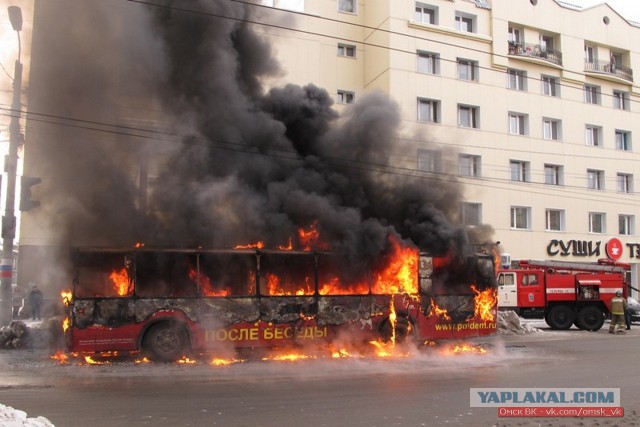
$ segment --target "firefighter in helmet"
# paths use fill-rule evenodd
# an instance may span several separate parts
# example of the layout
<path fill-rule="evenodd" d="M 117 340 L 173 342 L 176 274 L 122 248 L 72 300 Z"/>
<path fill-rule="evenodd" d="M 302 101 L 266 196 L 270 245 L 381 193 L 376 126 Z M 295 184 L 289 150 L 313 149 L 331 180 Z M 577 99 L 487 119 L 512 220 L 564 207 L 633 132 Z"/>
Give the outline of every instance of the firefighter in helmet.
<path fill-rule="evenodd" d="M 616 326 L 620 326 L 618 329 L 624 332 L 625 326 L 625 312 L 627 308 L 627 301 L 622 295 L 622 291 L 617 291 L 616 296 L 611 299 L 611 319 L 609 333 L 615 334 L 616 330 Z"/>

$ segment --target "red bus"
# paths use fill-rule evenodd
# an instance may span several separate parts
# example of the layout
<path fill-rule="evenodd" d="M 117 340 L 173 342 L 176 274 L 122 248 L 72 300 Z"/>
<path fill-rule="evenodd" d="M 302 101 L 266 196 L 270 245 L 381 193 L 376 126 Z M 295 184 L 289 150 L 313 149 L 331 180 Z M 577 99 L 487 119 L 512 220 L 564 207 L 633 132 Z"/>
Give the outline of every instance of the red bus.
<path fill-rule="evenodd" d="M 190 353 L 213 353 L 222 347 L 285 347 L 345 340 L 359 341 L 412 339 L 419 341 L 448 338 L 463 338 L 490 334 L 496 331 L 496 277 L 493 255 L 477 254 L 461 259 L 431 257 L 395 242 L 390 253 L 373 263 L 365 263 L 328 252 L 242 249 L 227 250 L 130 248 L 126 249 L 75 249 L 74 286 L 66 302 L 65 337 L 68 349 L 73 352 L 141 351 L 154 361 L 175 361 Z"/>

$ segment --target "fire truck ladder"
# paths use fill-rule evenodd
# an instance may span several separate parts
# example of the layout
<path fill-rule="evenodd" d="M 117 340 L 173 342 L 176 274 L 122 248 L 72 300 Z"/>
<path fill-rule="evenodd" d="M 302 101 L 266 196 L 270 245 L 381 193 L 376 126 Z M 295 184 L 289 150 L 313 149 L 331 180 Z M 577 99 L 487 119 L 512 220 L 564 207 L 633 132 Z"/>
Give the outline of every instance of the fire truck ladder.
<path fill-rule="evenodd" d="M 521 267 L 537 267 L 550 268 L 558 270 L 572 271 L 605 272 L 625 274 L 629 267 L 621 264 L 617 264 L 613 265 L 601 263 L 595 264 L 591 264 L 574 262 L 552 261 L 530 260 L 520 262 Z"/>

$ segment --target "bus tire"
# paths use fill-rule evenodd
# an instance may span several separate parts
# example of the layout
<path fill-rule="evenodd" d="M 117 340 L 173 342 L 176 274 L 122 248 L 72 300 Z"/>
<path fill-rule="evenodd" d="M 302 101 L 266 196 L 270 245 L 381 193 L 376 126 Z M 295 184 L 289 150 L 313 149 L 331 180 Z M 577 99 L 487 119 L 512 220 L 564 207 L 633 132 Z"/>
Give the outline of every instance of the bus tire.
<path fill-rule="evenodd" d="M 605 316 L 602 310 L 595 306 L 590 305 L 580 309 L 577 316 L 576 322 L 579 326 L 580 329 L 591 331 L 597 331 L 603 327 Z"/>
<path fill-rule="evenodd" d="M 142 343 L 142 349 L 145 354 L 150 360 L 160 362 L 174 362 L 180 359 L 184 354 L 187 349 L 188 339 L 187 333 L 183 325 L 173 322 L 161 322 L 151 327 L 145 334 Z"/>
<path fill-rule="evenodd" d="M 548 325 L 553 329 L 562 330 L 568 330 L 573 324 L 576 318 L 575 311 L 568 307 L 564 305 L 556 305 L 550 309 L 548 315 L 546 316 Z"/>
<path fill-rule="evenodd" d="M 407 316 L 402 315 L 398 315 L 396 319 L 395 334 L 395 343 L 403 343 L 407 341 L 411 335 L 413 331 L 413 326 L 410 320 Z M 382 324 L 379 331 L 382 341 L 386 342 L 390 342 L 393 332 L 391 321 L 387 318 Z"/>

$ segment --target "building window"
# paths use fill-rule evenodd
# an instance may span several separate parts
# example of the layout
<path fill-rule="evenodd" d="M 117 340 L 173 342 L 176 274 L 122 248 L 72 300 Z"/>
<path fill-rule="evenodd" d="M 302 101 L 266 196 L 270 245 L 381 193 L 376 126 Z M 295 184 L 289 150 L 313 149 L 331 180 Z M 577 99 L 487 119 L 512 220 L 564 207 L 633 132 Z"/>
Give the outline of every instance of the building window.
<path fill-rule="evenodd" d="M 467 177 L 477 178 L 481 177 L 481 156 L 475 155 L 464 154 L 460 154 L 459 159 L 459 170 L 460 176 Z"/>
<path fill-rule="evenodd" d="M 441 156 L 441 152 L 434 150 L 430 150 L 418 149 L 418 170 L 425 172 L 439 173 L 442 170 L 441 165 L 442 158 Z"/>
<path fill-rule="evenodd" d="M 550 36 L 542 35 L 541 34 L 539 39 L 542 51 L 545 52 L 550 50 L 554 50 L 555 43 L 554 41 L 554 37 Z"/>
<path fill-rule="evenodd" d="M 356 13 L 354 12 L 356 12 L 355 8 L 356 0 L 338 0 L 338 10 L 342 12 Z"/>
<path fill-rule="evenodd" d="M 629 94 L 628 92 L 613 90 L 613 104 L 614 108 L 629 111 L 630 101 Z"/>
<path fill-rule="evenodd" d="M 556 209 L 546 209 L 546 213 L 545 228 L 546 231 L 564 231 L 564 211 Z"/>
<path fill-rule="evenodd" d="M 355 93 L 350 91 L 338 90 L 337 95 L 337 103 L 342 104 L 350 104 L 354 102 L 355 98 Z"/>
<path fill-rule="evenodd" d="M 439 54 L 431 52 L 423 52 L 419 51 L 417 55 L 417 70 L 419 73 L 434 74 L 439 74 L 440 70 L 440 58 Z"/>
<path fill-rule="evenodd" d="M 461 12 L 456 12 L 455 19 L 455 29 L 459 31 L 467 32 L 472 33 L 476 32 L 475 25 L 475 15 L 466 14 Z"/>
<path fill-rule="evenodd" d="M 425 122 L 436 123 L 440 123 L 440 101 L 436 100 L 428 99 L 418 99 L 418 121 Z"/>
<path fill-rule="evenodd" d="M 343 44 L 339 43 L 338 46 L 337 50 L 338 56 L 348 57 L 355 58 L 356 54 L 356 47 L 352 45 Z"/>
<path fill-rule="evenodd" d="M 524 114 L 516 113 L 509 113 L 509 133 L 515 135 L 528 135 L 528 116 Z"/>
<path fill-rule="evenodd" d="M 595 212 L 589 212 L 589 233 L 595 233 L 602 234 L 606 232 L 605 228 L 606 220 L 605 222 L 606 217 L 605 213 Z"/>
<path fill-rule="evenodd" d="M 615 144 L 616 150 L 627 151 L 632 151 L 631 142 L 631 133 L 627 131 L 619 130 L 615 130 Z"/>
<path fill-rule="evenodd" d="M 619 217 L 619 235 L 631 235 L 635 233 L 634 215 L 630 215 L 621 214 Z"/>
<path fill-rule="evenodd" d="M 604 171 L 599 170 L 595 170 L 589 169 L 587 171 L 588 189 L 597 190 L 604 190 Z"/>
<path fill-rule="evenodd" d="M 549 140 L 561 140 L 561 124 L 560 120 L 548 118 L 543 118 L 543 135 L 544 139 Z"/>
<path fill-rule="evenodd" d="M 530 166 L 529 162 L 514 160 L 510 160 L 510 167 L 511 181 L 524 182 L 530 182 Z"/>
<path fill-rule="evenodd" d="M 544 183 L 548 185 L 563 185 L 563 167 L 559 165 L 545 164 L 544 167 Z"/>
<path fill-rule="evenodd" d="M 482 221 L 481 215 L 482 211 L 482 203 L 475 203 L 464 202 L 460 204 L 460 217 L 463 225 L 470 226 L 477 226 L 481 225 Z"/>
<path fill-rule="evenodd" d="M 508 88 L 510 89 L 524 91 L 526 90 L 526 72 L 522 70 L 512 69 L 508 69 L 507 73 L 508 75 Z"/>
<path fill-rule="evenodd" d="M 531 210 L 527 207 L 511 207 L 511 229 L 521 229 L 525 230 L 530 229 L 530 214 Z"/>
<path fill-rule="evenodd" d="M 473 128 L 479 128 L 479 107 L 475 106 L 462 105 L 458 105 L 458 124 L 460 127 Z"/>
<path fill-rule="evenodd" d="M 620 193 L 633 193 L 633 174 L 619 173 L 617 175 L 617 191 Z"/>
<path fill-rule="evenodd" d="M 476 61 L 459 58 L 457 58 L 457 75 L 458 79 L 462 80 L 473 81 L 478 81 L 478 62 Z"/>
<path fill-rule="evenodd" d="M 425 23 L 434 25 L 438 25 L 438 7 L 430 5 L 420 2 L 415 2 L 415 16 L 414 18 L 415 22 Z"/>
<path fill-rule="evenodd" d="M 585 102 L 591 104 L 600 104 L 600 87 L 598 86 L 586 84 L 584 85 L 585 101 Z"/>
<path fill-rule="evenodd" d="M 541 79 L 542 85 L 542 91 L 543 95 L 556 97 L 560 96 L 560 88 L 559 79 L 555 77 L 547 76 L 543 75 Z"/>
<path fill-rule="evenodd" d="M 515 43 L 519 43 L 523 40 L 522 38 L 523 30 L 520 28 L 509 26 L 508 30 L 509 34 L 509 41 Z"/>
<path fill-rule="evenodd" d="M 585 44 L 584 48 L 585 56 L 585 61 L 591 63 L 595 62 L 596 59 L 597 61 L 597 50 L 594 46 L 590 46 Z"/>
<path fill-rule="evenodd" d="M 598 126 L 591 125 L 587 125 L 586 128 L 585 138 L 585 142 L 587 146 L 599 147 L 602 146 L 601 136 L 602 128 Z"/>

